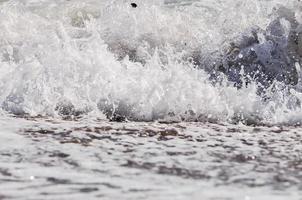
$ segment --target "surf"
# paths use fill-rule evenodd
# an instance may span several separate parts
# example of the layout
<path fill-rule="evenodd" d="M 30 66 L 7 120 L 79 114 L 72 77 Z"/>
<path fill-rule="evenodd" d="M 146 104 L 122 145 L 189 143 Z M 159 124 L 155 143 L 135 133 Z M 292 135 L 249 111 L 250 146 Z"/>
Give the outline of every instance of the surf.
<path fill-rule="evenodd" d="M 60 1 L 40 3 L 33 1 L 12 1 L 0 3 L 1 46 L 0 103 L 4 116 L 8 113 L 24 116 L 51 116 L 57 118 L 68 116 L 87 116 L 94 115 L 115 120 L 150 121 L 158 120 L 234 122 L 243 121 L 252 121 L 256 123 L 299 123 L 301 110 L 297 103 L 300 99 L 300 79 L 299 62 L 292 59 L 279 76 L 279 71 L 267 74 L 270 78 L 253 78 L 251 67 L 256 61 L 248 62 L 251 56 L 248 50 L 252 45 L 243 46 L 245 34 L 253 27 L 258 26 L 256 33 L 259 41 L 254 48 L 260 45 L 258 49 L 266 48 L 270 40 L 265 36 L 270 26 L 278 17 L 278 10 L 284 7 L 294 14 L 296 22 L 301 24 L 300 8 L 298 3 L 292 2 L 288 4 L 275 0 L 273 4 L 261 1 L 250 2 L 240 1 L 235 9 L 241 9 L 241 12 L 232 12 L 235 8 L 233 4 L 226 1 L 212 3 L 193 1 L 183 4 L 176 4 L 162 1 L 136 2 L 138 7 L 132 8 L 131 2 L 91 1 L 84 2 L 77 1 Z M 292 22 L 280 16 L 281 27 L 286 31 L 280 36 L 288 41 L 288 34 L 293 28 L 285 25 Z M 266 102 L 259 92 L 259 80 L 270 80 L 265 86 Z M 247 64 L 241 76 L 241 63 Z M 292 58 L 287 54 L 279 62 Z M 235 57 L 235 64 L 231 64 L 231 56 Z M 280 48 L 281 54 L 288 50 Z M 235 51 L 238 45 L 239 52 Z"/>

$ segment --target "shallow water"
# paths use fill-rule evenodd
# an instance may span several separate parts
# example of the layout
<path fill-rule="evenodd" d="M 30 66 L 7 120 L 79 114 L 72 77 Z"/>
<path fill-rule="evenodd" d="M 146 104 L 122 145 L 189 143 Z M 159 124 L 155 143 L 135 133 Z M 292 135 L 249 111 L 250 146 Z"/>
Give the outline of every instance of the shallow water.
<path fill-rule="evenodd" d="M 26 119 L 10 118 L 1 120 L 2 129 L 0 135 L 2 144 L 0 149 L 1 157 L 0 172 L 1 196 L 5 199 L 68 199 L 72 198 L 107 199 L 201 199 L 300 199 L 302 186 L 301 127 L 250 127 L 239 125 L 203 123 L 173 123 L 169 124 L 156 122 L 117 123 L 100 120 L 65 121 L 44 118 Z"/>
<path fill-rule="evenodd" d="M 301 133 L 302 109 L 298 102 L 302 100 L 301 80 L 296 86 L 286 86 L 281 83 L 274 83 L 274 89 L 268 88 L 269 97 L 265 100 L 257 94 L 257 84 L 253 82 L 239 90 L 223 77 L 220 85 L 214 85 L 210 80 L 205 66 L 200 62 L 198 67 L 192 61 L 194 57 L 214 63 L 219 53 L 223 53 L 230 43 L 247 29 L 256 26 L 264 30 L 276 17 L 276 10 L 284 6 L 293 13 L 297 22 L 302 24 L 302 6 L 300 1 L 288 0 L 219 0 L 215 1 L 205 0 L 137 0 L 137 9 L 130 6 L 131 1 L 97 0 L 0 0 L 0 199 L 212 199 L 235 199 L 254 200 L 263 199 L 302 199 L 302 137 Z M 297 70 L 302 63 L 296 62 Z"/>

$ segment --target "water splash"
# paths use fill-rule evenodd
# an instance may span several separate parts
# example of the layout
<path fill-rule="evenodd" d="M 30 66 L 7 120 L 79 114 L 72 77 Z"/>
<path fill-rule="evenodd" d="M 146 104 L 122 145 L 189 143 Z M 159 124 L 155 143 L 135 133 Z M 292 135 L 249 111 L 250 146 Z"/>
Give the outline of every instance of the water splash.
<path fill-rule="evenodd" d="M 194 65 L 192 55 L 200 55 L 215 61 L 216 52 L 222 53 L 232 39 L 254 25 L 264 29 L 274 18 L 274 12 L 278 7 L 285 6 L 296 14 L 296 19 L 301 22 L 300 10 L 302 5 L 295 1 L 256 1 L 252 2 L 244 0 L 234 2 L 224 1 L 187 1 L 186 3 L 174 1 L 137 1 L 137 8 L 133 8 L 128 1 L 65 1 L 61 0 L 40 2 L 41 1 L 7 1 L 0 4 L 0 50 L 1 54 L 0 77 L 0 103 L 4 111 L 21 115 L 80 115 L 91 112 L 118 120 L 124 119 L 146 121 L 163 119 L 167 120 L 212 121 L 259 123 L 300 123 L 301 109 L 296 102 L 300 100 L 299 86 L 289 93 L 281 84 L 271 89 L 272 93 L 270 100 L 264 101 L 257 93 L 257 84 L 253 83 L 239 90 L 224 78 L 219 86 L 214 86 L 209 79 L 209 74 Z"/>

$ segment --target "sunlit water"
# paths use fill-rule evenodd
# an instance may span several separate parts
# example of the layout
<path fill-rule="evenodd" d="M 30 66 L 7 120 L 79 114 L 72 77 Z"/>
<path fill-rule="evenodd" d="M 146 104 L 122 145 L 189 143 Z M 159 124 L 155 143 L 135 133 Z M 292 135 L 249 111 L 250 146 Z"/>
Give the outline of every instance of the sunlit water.
<path fill-rule="evenodd" d="M 257 84 L 253 82 L 239 90 L 225 78 L 217 86 L 211 82 L 203 62 L 197 67 L 191 59 L 195 56 L 212 63 L 227 48 L 228 44 L 248 29 L 257 26 L 264 30 L 276 17 L 276 9 L 285 7 L 294 15 L 297 23 L 302 24 L 302 6 L 300 1 L 290 0 L 198 0 L 138 0 L 136 9 L 131 6 L 132 0 L 35 0 L 13 1 L 1 0 L 0 5 L 0 68 L 0 199 L 83 199 L 257 199 L 299 199 L 302 194 L 302 137 L 301 133 L 302 109 L 298 102 L 302 100 L 301 82 L 294 86 L 285 86 L 281 83 L 275 83 L 276 87 L 270 93 L 266 100 L 259 95 Z M 300 77 L 300 61 L 296 65 Z"/>

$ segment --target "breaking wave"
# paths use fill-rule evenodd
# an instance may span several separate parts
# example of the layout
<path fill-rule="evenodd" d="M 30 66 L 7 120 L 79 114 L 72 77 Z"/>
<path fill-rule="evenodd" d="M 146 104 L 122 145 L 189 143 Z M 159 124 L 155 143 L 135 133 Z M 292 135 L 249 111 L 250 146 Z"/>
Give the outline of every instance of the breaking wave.
<path fill-rule="evenodd" d="M 224 55 L 231 43 L 248 30 L 256 26 L 261 30 L 266 30 L 278 17 L 285 23 L 283 35 L 287 37 L 291 27 L 286 25 L 288 20 L 283 16 L 278 16 L 278 10 L 282 9 L 292 13 L 297 24 L 302 24 L 302 4 L 298 1 L 271 0 L 267 1 L 262 0 L 250 1 L 246 0 L 232 1 L 225 0 L 219 1 L 202 0 L 198 1 L 177 1 L 169 0 L 136 1 L 137 7 L 131 6 L 131 1 L 99 1 L 95 0 L 79 1 L 50 0 L 40 1 L 31 0 L 23 1 L 0 1 L 0 103 L 3 114 L 11 113 L 15 115 L 46 116 L 68 116 L 99 115 L 114 120 L 136 120 L 140 121 L 169 120 L 206 121 L 257 124 L 274 124 L 278 123 L 295 124 L 302 122 L 300 67 L 299 58 L 292 62 L 297 74 L 297 83 L 291 85 L 277 79 L 264 88 L 266 95 L 259 94 L 259 82 L 252 80 L 247 84 L 238 88 L 230 78 L 228 73 L 219 73 L 214 84 L 211 70 L 221 61 L 220 55 Z M 298 57 L 302 38 L 297 37 L 298 51 L 294 56 Z"/>

